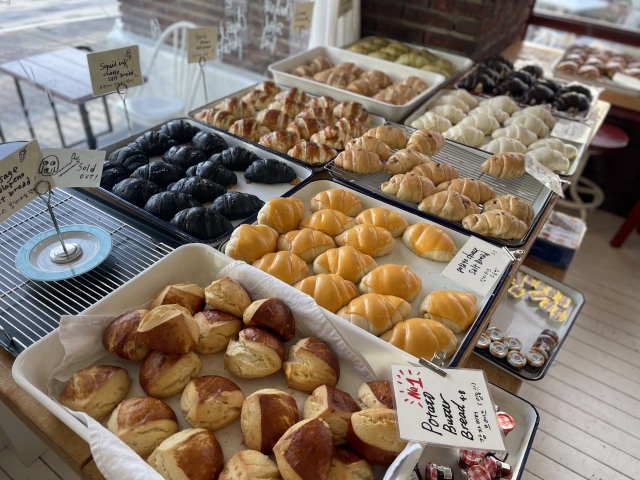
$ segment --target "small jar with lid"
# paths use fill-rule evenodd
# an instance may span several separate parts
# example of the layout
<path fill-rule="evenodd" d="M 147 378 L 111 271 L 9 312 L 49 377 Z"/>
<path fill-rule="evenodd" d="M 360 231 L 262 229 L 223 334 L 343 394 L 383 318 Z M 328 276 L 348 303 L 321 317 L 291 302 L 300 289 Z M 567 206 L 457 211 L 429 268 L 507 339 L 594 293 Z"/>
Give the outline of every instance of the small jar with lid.
<path fill-rule="evenodd" d="M 429 462 L 426 467 L 425 472 L 425 480 L 454 480 L 454 475 L 452 469 L 446 466 L 439 465 L 432 462 Z"/>
<path fill-rule="evenodd" d="M 500 359 L 505 359 L 509 352 L 506 346 L 501 342 L 495 341 L 490 344 L 489 349 L 490 354 L 494 357 Z"/>
<path fill-rule="evenodd" d="M 482 451 L 465 449 L 460 449 L 459 454 L 458 465 L 463 471 L 474 465 L 480 465 L 486 455 L 486 453 Z"/>
<path fill-rule="evenodd" d="M 478 348 L 482 350 L 488 350 L 491 343 L 491 341 L 489 337 L 484 333 L 480 335 L 476 344 L 476 348 Z"/>
<path fill-rule="evenodd" d="M 516 350 L 508 351 L 507 358 L 507 363 L 514 368 L 518 370 L 522 369 L 526 364 L 526 358 L 521 352 Z"/>
<path fill-rule="evenodd" d="M 508 350 L 512 351 L 513 350 L 521 351 L 523 345 L 521 340 L 515 337 L 504 337 L 503 342 L 508 349 Z"/>
<path fill-rule="evenodd" d="M 511 466 L 508 464 L 503 462 L 499 462 L 498 470 L 495 478 L 504 479 L 511 479 L 513 474 Z"/>
<path fill-rule="evenodd" d="M 489 327 L 485 332 L 486 335 L 490 338 L 491 342 L 500 342 L 504 339 L 504 334 L 500 328 L 496 327 Z"/>
<path fill-rule="evenodd" d="M 559 343 L 559 337 L 558 333 L 554 330 L 550 329 L 544 329 L 541 333 L 541 335 L 545 335 L 551 337 L 555 341 L 556 345 Z"/>
<path fill-rule="evenodd" d="M 532 373 L 536 373 L 540 371 L 545 363 L 545 358 L 541 352 L 533 350 L 530 350 L 526 355 L 527 364 L 524 369 Z"/>
<path fill-rule="evenodd" d="M 506 437 L 515 427 L 515 421 L 511 415 L 503 411 L 496 412 L 496 416 L 500 428 Z"/>
<path fill-rule="evenodd" d="M 468 468 L 466 472 L 466 476 L 467 480 L 484 480 L 491 479 L 489 472 L 484 468 L 480 465 L 475 465 Z"/>
<path fill-rule="evenodd" d="M 531 350 L 539 351 L 541 353 L 545 356 L 545 360 L 548 359 L 551 354 L 553 349 L 552 348 L 549 344 L 543 341 L 539 340 L 537 340 L 532 347 Z"/>
<path fill-rule="evenodd" d="M 538 337 L 536 341 L 537 342 L 543 342 L 547 343 L 550 347 L 552 352 L 557 346 L 557 341 L 552 337 L 548 335 L 544 334 L 541 333 Z"/>

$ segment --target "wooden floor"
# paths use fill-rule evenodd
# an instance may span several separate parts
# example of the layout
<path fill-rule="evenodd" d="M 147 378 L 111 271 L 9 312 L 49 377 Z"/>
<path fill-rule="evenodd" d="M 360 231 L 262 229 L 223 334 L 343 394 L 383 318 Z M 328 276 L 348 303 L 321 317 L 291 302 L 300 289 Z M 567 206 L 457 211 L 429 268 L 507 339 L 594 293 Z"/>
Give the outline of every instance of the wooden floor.
<path fill-rule="evenodd" d="M 622 222 L 620 217 L 599 211 L 589 217 L 587 234 L 564 282 L 581 291 L 585 296 L 586 304 L 545 378 L 537 382 L 525 382 L 519 394 L 535 405 L 541 418 L 539 427 L 522 480 L 600 480 L 640 479 L 640 235 L 634 232 L 621 249 L 610 248 L 609 241 Z"/>

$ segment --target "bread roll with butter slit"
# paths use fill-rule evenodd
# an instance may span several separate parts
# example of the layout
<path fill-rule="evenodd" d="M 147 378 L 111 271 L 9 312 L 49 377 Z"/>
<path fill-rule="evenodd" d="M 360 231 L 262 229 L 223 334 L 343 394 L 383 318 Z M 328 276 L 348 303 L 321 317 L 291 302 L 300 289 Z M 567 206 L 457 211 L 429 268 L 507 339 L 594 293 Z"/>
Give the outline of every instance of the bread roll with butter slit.
<path fill-rule="evenodd" d="M 141 321 L 138 327 L 138 335 L 143 342 L 153 349 L 168 354 L 185 354 L 195 349 L 198 341 L 199 333 L 199 327 L 187 309 L 178 305 L 162 305 L 149 311 Z"/>
<path fill-rule="evenodd" d="M 520 142 L 518 140 L 506 137 L 501 137 L 491 141 L 488 143 L 483 145 L 479 148 L 485 151 L 493 153 L 506 153 L 510 152 L 521 153 L 526 153 L 528 149 Z"/>
<path fill-rule="evenodd" d="M 255 225 L 242 224 L 235 229 L 225 248 L 225 254 L 237 260 L 242 260 L 246 262 L 252 262 L 264 256 L 264 255 L 275 251 L 278 234 L 274 229 L 265 225 Z"/>
<path fill-rule="evenodd" d="M 413 150 L 404 149 L 396 152 L 391 156 L 384 166 L 384 172 L 391 175 L 406 173 L 419 164 L 427 162 L 431 160 L 428 156 Z"/>
<path fill-rule="evenodd" d="M 462 220 L 463 227 L 478 234 L 504 239 L 522 239 L 528 230 L 527 224 L 523 222 L 508 212 L 501 210 L 492 210 L 481 213 L 470 215 L 466 217 Z"/>
<path fill-rule="evenodd" d="M 506 152 L 504 153 L 497 153 L 488 158 L 481 166 L 481 171 L 491 176 L 501 178 L 518 178 L 525 174 L 525 158 L 524 153 Z"/>
<path fill-rule="evenodd" d="M 371 293 L 377 293 L 385 295 L 392 295 L 403 299 L 409 303 L 418 296 L 422 287 L 422 280 L 406 266 L 402 266 L 394 264 L 386 264 L 378 267 L 365 276 L 360 283 L 359 289 L 362 294 Z"/>
<path fill-rule="evenodd" d="M 441 323 L 455 333 L 460 333 L 468 329 L 476 318 L 477 300 L 475 296 L 471 293 L 452 290 L 436 290 L 427 295 L 420 306 L 420 314 L 425 318 L 430 318 Z"/>
<path fill-rule="evenodd" d="M 224 469 L 220 475 L 219 480 L 252 480 L 256 479 L 265 480 L 282 480 L 277 465 L 267 456 L 255 450 L 242 450 L 235 453 L 228 461 Z"/>
<path fill-rule="evenodd" d="M 194 428 L 180 431 L 162 442 L 152 453 L 147 462 L 151 466 L 166 480 L 200 480 L 217 479 L 223 469 L 224 457 L 222 450 L 213 432 L 205 429 Z"/>
<path fill-rule="evenodd" d="M 412 133 L 407 143 L 406 148 L 409 150 L 413 150 L 428 156 L 432 156 L 436 154 L 444 147 L 446 139 L 439 131 L 420 129 Z"/>
<path fill-rule="evenodd" d="M 162 441 L 179 431 L 176 415 L 172 409 L 162 401 L 149 397 L 135 397 L 123 400 L 113 412 L 110 417 L 107 426 L 109 430 L 145 460 Z"/>
<path fill-rule="evenodd" d="M 354 138 L 345 145 L 345 150 L 354 150 L 363 149 L 376 154 L 381 161 L 387 161 L 393 154 L 393 152 L 387 144 L 376 138 L 368 135 L 363 135 L 358 138 Z"/>
<path fill-rule="evenodd" d="M 374 480 L 374 475 L 371 466 L 362 458 L 349 450 L 341 448 L 335 448 L 334 454 L 328 476 L 326 480 Z"/>
<path fill-rule="evenodd" d="M 176 394 L 182 391 L 191 379 L 197 377 L 202 369 L 202 365 L 197 355 L 193 352 L 185 354 L 164 354 L 154 350 L 146 357 L 141 366 L 139 373 L 139 381 L 142 388 L 148 396 L 156 398 L 166 398 Z"/>
<path fill-rule="evenodd" d="M 240 425 L 246 447 L 267 454 L 271 454 L 274 446 L 289 428 L 299 421 L 299 413 L 296 401 L 290 394 L 276 389 L 263 389 L 255 392 L 247 397 L 242 406 Z"/>
<path fill-rule="evenodd" d="M 487 105 L 495 107 L 505 112 L 510 115 L 512 115 L 521 110 L 520 109 L 513 99 L 505 95 L 500 95 L 487 100 L 481 103 L 483 105 Z"/>
<path fill-rule="evenodd" d="M 128 360 L 141 361 L 147 356 L 151 349 L 139 337 L 137 333 L 137 329 L 141 320 L 149 311 L 142 309 L 126 313 L 115 318 L 107 327 L 104 331 L 102 337 L 102 343 L 105 349 L 115 356 Z"/>
<path fill-rule="evenodd" d="M 335 244 L 332 238 L 321 231 L 308 228 L 304 228 L 300 230 L 294 230 L 280 236 L 277 242 L 277 251 L 288 251 L 297 255 L 303 260 L 308 263 L 313 262 L 316 257 L 330 249 L 335 248 Z"/>
<path fill-rule="evenodd" d="M 460 122 L 459 121 L 458 126 L 462 126 L 464 125 L 473 127 L 481 131 L 485 135 L 490 135 L 496 130 L 500 128 L 499 122 L 493 117 L 484 114 L 478 113 L 478 114 L 469 116 L 465 118 Z"/>
<path fill-rule="evenodd" d="M 269 298 L 255 301 L 245 310 L 243 317 L 243 322 L 246 327 L 257 327 L 266 329 L 278 335 L 284 342 L 292 340 L 295 334 L 295 321 L 292 312 L 284 302 L 276 298 Z"/>
<path fill-rule="evenodd" d="M 279 252 L 267 254 L 260 259 L 252 263 L 253 266 L 269 274 L 290 285 L 298 282 L 309 276 L 309 270 L 306 262 L 296 255 L 288 251 L 279 251 Z"/>
<path fill-rule="evenodd" d="M 439 115 L 434 112 L 430 111 L 422 115 L 412 122 L 411 125 L 413 128 L 422 129 L 434 130 L 442 133 L 452 127 L 451 122 L 446 118 Z"/>
<path fill-rule="evenodd" d="M 406 442 L 400 439 L 397 432 L 397 415 L 395 410 L 383 408 L 370 408 L 353 414 L 347 430 L 347 438 L 350 445 L 371 464 L 376 465 L 389 466 L 406 446 Z"/>
<path fill-rule="evenodd" d="M 231 374 L 241 378 L 259 378 L 268 376 L 280 370 L 285 357 L 284 345 L 278 336 L 260 328 L 250 327 L 241 331 L 237 341 L 233 340 L 228 344 L 224 359 L 224 366 Z"/>
<path fill-rule="evenodd" d="M 481 181 L 469 178 L 458 178 L 438 185 L 437 190 L 440 191 L 452 190 L 463 195 L 476 204 L 482 204 L 491 199 L 496 197 L 496 194 L 492 187 Z"/>
<path fill-rule="evenodd" d="M 521 125 L 515 124 L 497 130 L 493 132 L 492 137 L 495 139 L 503 137 L 511 138 L 520 141 L 526 148 L 538 139 L 537 135 Z"/>
<path fill-rule="evenodd" d="M 381 190 L 390 195 L 394 195 L 399 199 L 409 202 L 418 203 L 424 199 L 436 193 L 437 189 L 433 183 L 426 177 L 416 175 L 412 173 L 394 175 L 390 180 L 381 184 Z"/>
<path fill-rule="evenodd" d="M 466 114 L 468 113 L 470 109 L 466 102 L 459 98 L 453 95 L 444 95 L 440 97 L 429 103 L 430 108 L 435 107 L 439 105 L 451 105 L 460 109 Z"/>
<path fill-rule="evenodd" d="M 380 336 L 380 338 L 408 353 L 418 358 L 431 359 L 437 350 L 441 350 L 445 352 L 445 358 L 451 357 L 457 348 L 457 340 L 453 332 L 441 323 L 434 320 L 421 318 L 411 318 L 395 325 L 393 329 Z"/>
<path fill-rule="evenodd" d="M 504 124 L 505 126 L 514 125 L 520 125 L 531 131 L 539 137 L 543 137 L 549 134 L 549 129 L 545 123 L 539 118 L 531 114 L 524 114 L 518 115 L 505 120 Z"/>
<path fill-rule="evenodd" d="M 443 182 L 452 180 L 459 177 L 458 171 L 451 164 L 444 162 L 429 161 L 418 165 L 411 169 L 410 173 L 420 176 L 426 177 L 431 180 L 434 185 L 436 186 Z"/>
<path fill-rule="evenodd" d="M 302 219 L 299 225 L 300 228 L 309 228 L 320 231 L 331 237 L 338 235 L 351 228 L 357 224 L 356 220 L 347 216 L 340 211 L 327 209 L 322 209 Z"/>
<path fill-rule="evenodd" d="M 335 242 L 339 247 L 350 245 L 366 255 L 373 257 L 377 257 L 386 255 L 392 252 L 396 245 L 396 242 L 391 233 L 386 229 L 369 225 L 360 224 L 335 237 Z"/>
<path fill-rule="evenodd" d="M 244 311 L 251 303 L 251 299 L 249 295 L 242 285 L 229 277 L 225 277 L 213 282 L 205 289 L 205 295 L 207 304 L 215 309 L 221 310 L 237 317 L 241 317 Z"/>
<path fill-rule="evenodd" d="M 462 100 L 471 108 L 476 108 L 478 105 L 478 100 L 471 94 L 467 90 L 463 89 L 456 89 L 449 94 L 455 96 Z"/>
<path fill-rule="evenodd" d="M 503 195 L 490 200 L 483 205 L 483 211 L 486 212 L 493 210 L 502 210 L 510 213 L 520 220 L 528 224 L 530 223 L 534 216 L 534 211 L 532 205 L 527 201 L 513 195 Z"/>
<path fill-rule="evenodd" d="M 434 113 L 449 120 L 452 125 L 455 125 L 464 119 L 466 115 L 464 111 L 452 105 L 438 105 L 428 110 Z"/>
<path fill-rule="evenodd" d="M 565 171 L 569 168 L 570 164 L 569 160 L 561 153 L 548 147 L 542 147 L 534 150 L 530 150 L 526 155 L 536 160 L 546 167 L 555 172 L 560 172 Z"/>
<path fill-rule="evenodd" d="M 346 436 L 347 426 L 353 413 L 360 410 L 353 398 L 347 393 L 341 390 L 324 385 L 315 389 L 312 394 L 305 400 L 303 411 L 303 420 L 317 418 L 324 420 L 328 425 L 331 431 L 335 445 L 343 445 L 347 443 Z"/>
<path fill-rule="evenodd" d="M 365 224 L 387 229 L 394 237 L 402 235 L 409 225 L 409 222 L 396 212 L 392 212 L 382 207 L 376 207 L 365 210 L 356 217 L 356 221 L 360 224 Z"/>
<path fill-rule="evenodd" d="M 210 354 L 218 352 L 226 348 L 230 340 L 237 339 L 238 334 L 243 327 L 242 320 L 235 316 L 219 310 L 212 309 L 197 313 L 194 318 L 199 328 L 199 334 L 196 352 L 203 354 Z"/>
<path fill-rule="evenodd" d="M 299 340 L 288 352 L 287 358 L 283 365 L 284 372 L 290 387 L 311 394 L 318 386 L 325 385 L 333 387 L 338 383 L 340 376 L 340 365 L 335 355 L 325 343 L 313 337 Z"/>
<path fill-rule="evenodd" d="M 277 197 L 267 201 L 258 213 L 257 221 L 259 225 L 266 225 L 272 228 L 280 234 L 283 234 L 297 229 L 299 224 L 303 217 L 306 209 L 304 202 L 298 199 L 290 197 L 283 198 Z"/>
<path fill-rule="evenodd" d="M 362 384 L 358 391 L 356 402 L 362 410 L 369 408 L 386 408 L 393 409 L 393 395 L 390 382 L 385 380 L 380 380 L 378 381 L 366 382 Z"/>
<path fill-rule="evenodd" d="M 468 115 L 471 116 L 478 114 L 482 114 L 493 117 L 500 123 L 502 123 L 510 117 L 510 114 L 494 106 L 488 105 L 484 102 L 477 107 L 471 110 Z"/>
<path fill-rule="evenodd" d="M 77 371 L 67 382 L 60 396 L 60 403 L 71 410 L 85 413 L 99 422 L 106 418 L 128 394 L 130 381 L 127 371 L 123 368 L 109 365 L 95 365 Z"/>
<path fill-rule="evenodd" d="M 357 287 L 350 281 L 344 279 L 338 275 L 334 274 L 322 274 L 308 277 L 294 285 L 295 288 L 312 297 L 318 305 L 334 313 L 347 304 L 358 295 Z"/>
<path fill-rule="evenodd" d="M 364 174 L 372 174 L 383 170 L 383 165 L 378 156 L 373 152 L 363 149 L 350 149 L 342 152 L 336 157 L 335 164 L 338 167 L 348 171 Z"/>
<path fill-rule="evenodd" d="M 362 277 L 378 266 L 371 256 L 362 253 L 351 246 L 343 246 L 343 247 L 331 249 L 317 257 L 314 262 L 313 269 L 315 275 L 324 274 L 338 274 L 343 278 L 354 283 L 359 283 Z"/>
<path fill-rule="evenodd" d="M 362 201 L 354 194 L 346 190 L 338 188 L 334 188 L 316 194 L 310 201 L 310 207 L 312 212 L 316 212 L 323 209 L 330 209 L 339 211 L 348 216 L 353 217 L 359 214 L 363 208 Z"/>
<path fill-rule="evenodd" d="M 556 138 L 544 138 L 546 139 L 541 139 L 533 143 L 529 146 L 529 150 L 535 150 L 539 148 L 548 147 L 560 153 L 565 157 L 570 160 L 574 159 L 578 153 L 578 149 L 575 147 Z"/>
<path fill-rule="evenodd" d="M 334 452 L 333 439 L 328 425 L 322 419 L 311 419 L 301 421 L 288 429 L 273 449 L 280 472 L 284 480 L 312 480 L 327 479 Z"/>
<path fill-rule="evenodd" d="M 408 138 L 404 131 L 402 129 L 393 127 L 388 125 L 383 125 L 381 126 L 375 127 L 366 132 L 367 137 L 368 136 L 374 137 L 388 145 L 392 149 L 402 149 L 406 147 Z"/>
<path fill-rule="evenodd" d="M 245 397 L 241 389 L 233 382 L 225 377 L 214 375 L 206 375 L 191 380 L 184 389 L 180 402 L 180 407 L 186 421 L 192 426 L 198 428 L 204 428 L 214 431 L 225 427 L 238 417 Z"/>
<path fill-rule="evenodd" d="M 150 310 L 162 305 L 176 304 L 188 309 L 192 316 L 202 310 L 205 305 L 205 297 L 203 289 L 194 284 L 177 284 L 165 286 L 156 296 L 152 301 L 149 307 Z"/>
<path fill-rule="evenodd" d="M 377 336 L 389 330 L 397 323 L 410 316 L 412 310 L 411 305 L 401 298 L 390 295 L 385 295 L 374 293 L 368 293 L 350 301 L 348 305 L 337 312 L 337 315 L 351 323 Z"/>
<path fill-rule="evenodd" d="M 442 262 L 448 262 L 456 255 L 457 249 L 451 237 L 441 228 L 431 224 L 423 223 L 418 223 L 407 228 L 402 237 L 403 243 L 412 251 L 417 255 L 432 260 Z"/>

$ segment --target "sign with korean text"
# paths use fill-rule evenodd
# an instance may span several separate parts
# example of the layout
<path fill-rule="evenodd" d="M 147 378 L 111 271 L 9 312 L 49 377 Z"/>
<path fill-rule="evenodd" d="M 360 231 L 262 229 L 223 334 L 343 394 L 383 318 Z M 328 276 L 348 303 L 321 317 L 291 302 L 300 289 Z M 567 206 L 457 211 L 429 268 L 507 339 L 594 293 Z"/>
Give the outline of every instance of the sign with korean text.
<path fill-rule="evenodd" d="M 216 58 L 218 31 L 218 27 L 202 27 L 200 28 L 193 28 L 188 30 L 188 63 L 198 63 L 202 58 L 204 61 L 215 60 Z"/>
<path fill-rule="evenodd" d="M 399 437 L 404 440 L 449 447 L 498 452 L 506 451 L 503 434 L 500 430 L 484 372 L 480 370 L 460 369 L 446 369 L 447 375 L 443 377 L 425 367 L 391 365 L 392 386 L 398 417 Z"/>
<path fill-rule="evenodd" d="M 23 207 L 37 197 L 35 190 L 35 185 L 39 162 L 41 158 L 41 151 L 36 141 L 31 141 L 3 158 L 0 158 L 0 222 L 5 220 Z"/>
<path fill-rule="evenodd" d="M 95 187 L 99 186 L 106 152 L 99 150 L 83 150 L 50 148 L 42 149 L 42 158 L 39 163 L 38 168 L 38 180 L 46 180 L 50 182 L 52 188 L 57 187 Z"/>
<path fill-rule="evenodd" d="M 295 5 L 292 29 L 293 32 L 298 32 L 304 30 L 310 30 L 312 23 L 314 7 L 314 2 L 309 2 Z"/>
<path fill-rule="evenodd" d="M 143 85 L 143 79 L 140 64 L 138 46 L 137 45 L 106 51 L 87 54 L 87 59 L 94 96 L 98 96 L 117 91 L 120 85 L 124 85 L 128 88 Z"/>
<path fill-rule="evenodd" d="M 345 15 L 352 10 L 353 6 L 353 0 L 339 0 L 338 18 L 339 17 L 341 17 Z"/>
<path fill-rule="evenodd" d="M 583 144 L 588 142 L 591 131 L 591 126 L 578 122 L 557 122 L 551 132 L 551 136 L 559 139 L 573 142 Z"/>

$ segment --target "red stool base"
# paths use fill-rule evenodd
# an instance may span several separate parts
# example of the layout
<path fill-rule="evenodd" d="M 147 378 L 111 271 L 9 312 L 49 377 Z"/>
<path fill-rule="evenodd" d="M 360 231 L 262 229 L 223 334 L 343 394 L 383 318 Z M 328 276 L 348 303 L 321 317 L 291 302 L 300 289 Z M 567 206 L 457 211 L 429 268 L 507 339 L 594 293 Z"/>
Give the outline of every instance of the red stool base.
<path fill-rule="evenodd" d="M 626 218 L 624 223 L 613 238 L 610 243 L 611 247 L 619 248 L 633 231 L 636 227 L 640 234 L 640 200 L 638 200 L 630 213 Z"/>

